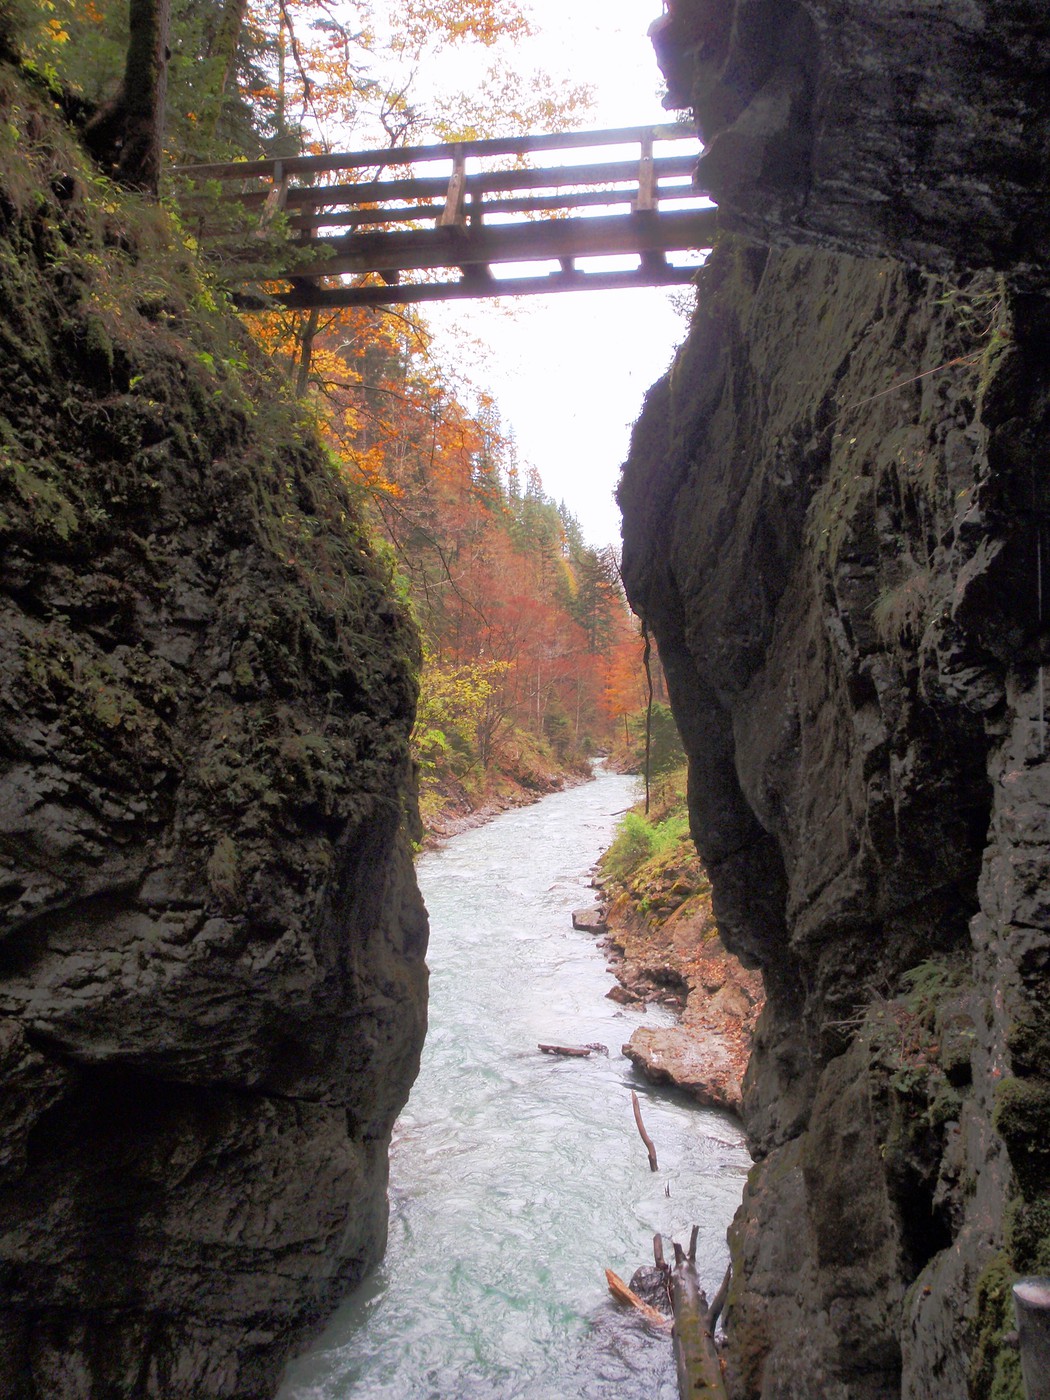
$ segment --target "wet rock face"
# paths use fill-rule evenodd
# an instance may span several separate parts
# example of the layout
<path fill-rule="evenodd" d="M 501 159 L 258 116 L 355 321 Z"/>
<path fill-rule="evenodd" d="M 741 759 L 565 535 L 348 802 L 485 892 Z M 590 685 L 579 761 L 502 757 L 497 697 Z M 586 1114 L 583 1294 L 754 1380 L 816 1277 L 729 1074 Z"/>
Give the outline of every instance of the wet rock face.
<path fill-rule="evenodd" d="M 814 246 L 779 247 L 727 236 L 703 272 L 692 332 L 668 377 L 651 389 L 622 479 L 625 583 L 656 637 L 690 764 L 691 821 L 726 946 L 763 972 L 768 999 L 744 1088 L 744 1113 L 757 1161 L 730 1237 L 736 1272 L 729 1308 L 729 1380 L 735 1400 L 859 1399 L 1020 1395 L 1003 1302 L 1010 1274 L 1050 1268 L 1045 1141 L 1050 1093 L 1047 1022 L 1050 916 L 1045 903 L 1050 752 L 1041 668 L 1046 629 L 1039 581 L 1047 547 L 1050 311 L 1025 265 L 1019 283 L 990 271 L 941 277 L 896 258 L 856 257 Z M 914 229 L 933 246 L 940 234 L 934 217 Z M 722 36 L 741 37 L 742 4 Z M 966 6 L 930 6 L 931 23 Z M 899 20 L 907 47 L 914 8 Z M 778 240 L 799 236 L 787 215 Z M 873 7 L 876 38 L 887 11 Z"/>
<path fill-rule="evenodd" d="M 26 144 L 42 168 L 0 174 L 0 680 L 0 1396 L 29 1400 L 87 1396 L 262 1397 L 275 1391 L 284 1356 L 380 1254 L 386 1234 L 386 1150 L 390 1127 L 415 1075 L 425 1021 L 425 918 L 410 862 L 414 804 L 408 749 L 418 656 L 415 635 L 360 531 L 350 498 L 311 435 L 234 327 L 207 306 L 157 216 L 117 201 L 97 207 L 72 142 L 8 75 L 0 74 L 3 120 L 34 125 Z"/>
<path fill-rule="evenodd" d="M 669 105 L 694 111 L 706 147 L 697 178 L 720 206 L 726 225 L 777 243 L 801 238 L 868 255 L 892 254 L 932 268 L 952 265 L 1011 267 L 1045 284 L 1045 249 L 1050 228 L 1050 21 L 1041 0 L 941 0 L 917 6 L 870 0 L 676 0 L 653 36 L 670 88 Z"/>

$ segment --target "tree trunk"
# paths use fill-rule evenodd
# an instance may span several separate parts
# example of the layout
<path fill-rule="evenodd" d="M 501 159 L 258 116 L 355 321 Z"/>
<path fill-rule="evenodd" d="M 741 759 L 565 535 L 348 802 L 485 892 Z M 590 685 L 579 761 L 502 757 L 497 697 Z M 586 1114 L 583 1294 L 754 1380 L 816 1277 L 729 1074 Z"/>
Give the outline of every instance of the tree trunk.
<path fill-rule="evenodd" d="M 158 188 L 161 167 L 167 83 L 168 43 L 170 23 L 170 0 L 129 0 L 130 35 L 123 88 L 123 141 L 115 175 L 122 184 L 156 195 Z"/>
<path fill-rule="evenodd" d="M 699 1283 L 695 1265 L 697 1229 L 694 1225 L 688 1255 L 675 1243 L 676 1264 L 672 1272 L 672 1299 L 674 1314 L 673 1340 L 680 1396 L 682 1400 L 726 1400 L 726 1392 L 714 1338 L 714 1328 L 728 1288 L 728 1275 L 710 1309 Z"/>
<path fill-rule="evenodd" d="M 238 45 L 247 7 L 247 0 L 224 0 L 219 21 L 208 49 L 207 57 L 214 76 L 208 98 L 211 105 L 204 133 L 207 142 L 214 138 L 222 110 L 224 97 L 234 71 Z M 283 20 L 279 46 L 280 68 L 280 117 L 278 129 L 283 127 Z"/>
<path fill-rule="evenodd" d="M 307 391 L 309 383 L 309 374 L 315 337 L 318 323 L 319 313 L 317 308 L 313 308 L 310 312 L 303 334 L 300 349 L 300 356 L 297 374 L 295 391 L 298 398 L 304 397 Z"/>
<path fill-rule="evenodd" d="M 225 94 L 233 71 L 240 35 L 247 7 L 247 0 L 225 0 L 220 20 L 211 49 L 210 55 L 219 65 L 216 93 L 220 101 Z"/>

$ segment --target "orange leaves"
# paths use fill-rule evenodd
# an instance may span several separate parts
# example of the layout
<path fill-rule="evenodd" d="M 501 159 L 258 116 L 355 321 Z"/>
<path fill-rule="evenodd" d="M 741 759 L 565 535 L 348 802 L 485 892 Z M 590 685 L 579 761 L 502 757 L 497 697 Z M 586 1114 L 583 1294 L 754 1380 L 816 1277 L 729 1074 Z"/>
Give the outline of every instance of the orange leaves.
<path fill-rule="evenodd" d="M 536 469 L 517 467 L 513 442 L 502 429 L 495 403 L 449 376 L 434 358 L 425 329 L 410 318 L 359 310 L 323 316 L 315 328 L 311 374 L 312 397 L 327 442 L 398 561 L 413 600 L 435 677 L 424 685 L 425 706 L 417 743 L 429 770 L 459 772 L 498 761 L 502 749 L 527 730 L 532 744 L 551 744 L 563 759 L 609 737 L 624 710 L 636 710 L 642 695 L 638 635 L 626 609 L 612 555 L 586 546 L 574 519 L 547 496 Z M 294 370 L 301 322 L 288 315 L 255 319 L 254 329 L 268 352 Z"/>

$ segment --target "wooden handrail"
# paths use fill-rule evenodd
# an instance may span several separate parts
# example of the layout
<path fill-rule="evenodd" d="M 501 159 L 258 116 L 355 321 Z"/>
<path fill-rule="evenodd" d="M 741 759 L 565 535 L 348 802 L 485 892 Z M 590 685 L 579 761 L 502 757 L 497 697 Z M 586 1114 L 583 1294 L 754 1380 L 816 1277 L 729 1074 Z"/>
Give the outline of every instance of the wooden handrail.
<path fill-rule="evenodd" d="M 271 177 L 278 161 L 288 175 L 328 173 L 336 171 L 412 164 L 451 159 L 451 145 L 429 144 L 410 147 L 394 147 L 363 151 L 339 152 L 321 156 L 276 157 L 272 159 L 183 165 L 174 167 L 174 172 L 194 180 L 226 180 L 258 176 Z M 696 139 L 695 129 L 685 124 L 659 124 L 607 129 L 589 132 L 554 133 L 498 138 L 489 138 L 457 143 L 466 158 L 521 154 L 542 151 L 634 144 L 650 135 L 654 142 Z"/>
<path fill-rule="evenodd" d="M 509 171 L 468 173 L 464 176 L 466 194 L 485 194 L 519 190 L 557 188 L 590 185 L 630 184 L 636 189 L 640 164 L 636 161 L 618 161 L 573 166 L 533 167 Z M 425 198 L 444 199 L 449 188 L 450 176 L 413 176 L 404 178 L 318 186 L 298 186 L 287 190 L 286 207 L 297 209 L 335 204 L 360 205 Z M 689 174 L 695 165 L 695 155 L 652 157 L 653 182 Z M 267 202 L 270 188 L 262 187 L 255 190 L 228 194 L 222 197 L 249 208 Z M 695 198 L 697 192 L 690 190 L 689 197 Z"/>
<path fill-rule="evenodd" d="M 347 213 L 294 213 L 286 221 L 288 229 L 337 228 L 362 228 L 377 224 L 402 224 L 433 220 L 439 216 L 444 206 L 440 202 L 405 204 L 393 209 L 386 205 L 350 209 Z M 487 199 L 480 207 L 485 216 L 550 212 L 573 209 L 594 208 L 633 207 L 635 198 L 633 186 L 614 190 L 589 190 L 557 195 L 535 195 L 504 199 Z M 692 186 L 672 186 L 662 185 L 655 190 L 656 199 L 662 203 L 681 201 L 695 201 L 699 198 Z"/>

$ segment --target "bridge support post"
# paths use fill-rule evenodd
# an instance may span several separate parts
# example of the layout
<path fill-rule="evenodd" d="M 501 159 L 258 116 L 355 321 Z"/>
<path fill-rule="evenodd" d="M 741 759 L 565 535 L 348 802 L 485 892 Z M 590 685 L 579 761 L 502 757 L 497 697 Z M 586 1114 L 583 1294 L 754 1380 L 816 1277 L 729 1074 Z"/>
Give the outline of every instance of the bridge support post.
<path fill-rule="evenodd" d="M 1022 1279 L 1012 1286 L 1017 1320 L 1022 1373 L 1027 1400 L 1050 1400 L 1050 1277 L 1031 1277 Z"/>

